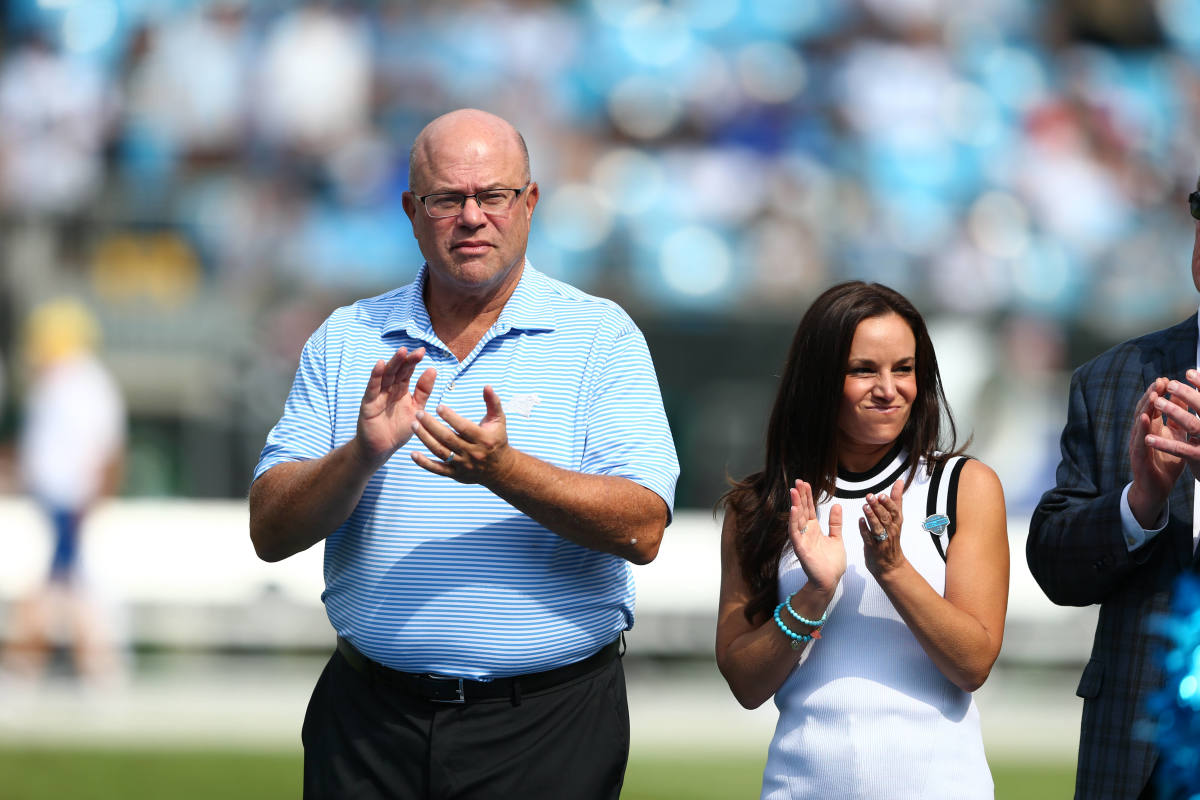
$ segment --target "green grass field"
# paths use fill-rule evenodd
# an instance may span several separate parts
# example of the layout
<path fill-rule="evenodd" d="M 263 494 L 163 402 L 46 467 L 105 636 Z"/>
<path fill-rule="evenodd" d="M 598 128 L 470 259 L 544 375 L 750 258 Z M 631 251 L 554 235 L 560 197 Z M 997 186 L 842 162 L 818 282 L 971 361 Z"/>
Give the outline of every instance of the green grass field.
<path fill-rule="evenodd" d="M 0 797 L 4 800 L 115 800 L 119 798 L 171 798 L 175 800 L 291 800 L 300 796 L 300 754 L 208 751 L 71 749 L 20 749 L 0 747 Z M 757 797 L 762 759 L 742 757 L 714 757 L 708 752 L 694 757 L 634 757 L 628 769 L 622 800 L 734 800 Z M 1071 796 L 1074 783 L 1074 765 L 1049 766 L 1000 762 L 993 764 L 997 800 L 1060 800 Z"/>

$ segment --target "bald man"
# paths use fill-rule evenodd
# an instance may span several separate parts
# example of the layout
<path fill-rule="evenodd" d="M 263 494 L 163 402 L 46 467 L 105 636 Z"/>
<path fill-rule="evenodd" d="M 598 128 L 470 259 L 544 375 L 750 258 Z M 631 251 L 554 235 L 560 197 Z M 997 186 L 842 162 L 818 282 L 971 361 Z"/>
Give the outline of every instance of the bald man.
<path fill-rule="evenodd" d="M 628 754 L 629 729 L 619 640 L 634 621 L 631 564 L 652 561 L 670 518 L 678 465 L 645 338 L 621 308 L 542 275 L 525 258 L 530 225 L 539 196 L 524 141 L 509 122 L 470 108 L 432 120 L 413 143 L 404 207 L 425 262 L 409 285 L 335 311 L 307 342 L 283 416 L 267 437 L 250 492 L 251 538 L 259 557 L 274 562 L 325 540 L 323 599 L 338 642 L 310 701 L 303 728 L 305 798 L 618 798 Z"/>

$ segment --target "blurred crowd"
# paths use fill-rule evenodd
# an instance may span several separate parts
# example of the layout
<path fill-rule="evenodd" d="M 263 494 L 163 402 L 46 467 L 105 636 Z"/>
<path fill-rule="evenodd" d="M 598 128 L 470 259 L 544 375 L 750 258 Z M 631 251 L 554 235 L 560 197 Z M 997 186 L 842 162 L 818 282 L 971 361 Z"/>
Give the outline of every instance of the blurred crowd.
<path fill-rule="evenodd" d="M 529 254 L 537 268 L 625 305 L 645 329 L 657 362 L 697 367 L 664 370 L 664 394 L 685 464 L 704 458 L 715 477 L 682 480 L 680 505 L 708 506 L 720 490 L 722 471 L 759 446 L 760 429 L 730 429 L 719 408 L 764 402 L 799 312 L 822 288 L 847 277 L 882 281 L 907 294 L 942 328 L 956 408 L 983 447 L 1016 431 L 1052 457 L 1062 370 L 1101 345 L 1180 317 L 1197 303 L 1186 268 L 1191 232 L 1185 200 L 1200 168 L 1200 0 L 810 0 L 533 0 L 375 3 L 218 0 L 16 0 L 7 4 L 0 55 L 0 352 L 9 363 L 7 427 L 17 426 L 21 374 L 12 354 L 21 319 L 46 299 L 69 292 L 91 305 L 131 414 L 128 493 L 239 496 L 308 334 L 333 306 L 407 282 L 421 262 L 399 202 L 407 183 L 407 147 L 426 120 L 450 108 L 476 105 L 504 116 L 525 133 L 542 194 Z M 771 341 L 731 366 L 694 346 L 702 340 L 727 355 L 734 342 Z M 994 390 L 1016 377 L 1026 398 L 1001 401 Z M 1045 482 L 1047 466 L 1023 470 L 1018 475 Z"/>

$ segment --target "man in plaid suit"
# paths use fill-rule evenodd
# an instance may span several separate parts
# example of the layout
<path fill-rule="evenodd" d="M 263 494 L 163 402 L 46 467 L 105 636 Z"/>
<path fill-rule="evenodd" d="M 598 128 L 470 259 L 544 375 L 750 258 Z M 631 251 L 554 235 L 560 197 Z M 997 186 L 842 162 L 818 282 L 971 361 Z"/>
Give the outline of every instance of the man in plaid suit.
<path fill-rule="evenodd" d="M 1146 728 L 1147 698 L 1165 683 L 1155 619 L 1167 611 L 1170 589 L 1180 572 L 1196 569 L 1194 514 L 1195 482 L 1200 473 L 1200 402 L 1200 375 L 1197 371 L 1198 321 L 1196 313 L 1178 325 L 1124 342 L 1077 369 L 1071 380 L 1067 423 L 1061 437 L 1062 458 L 1057 471 L 1057 485 L 1043 496 L 1032 517 L 1026 555 L 1032 573 L 1048 597 L 1058 605 L 1101 605 L 1092 652 L 1076 691 L 1084 700 L 1075 798 L 1156 799 L 1156 749 Z M 1193 280 L 1200 292 L 1200 182 L 1189 198 L 1196 231 L 1192 260 Z"/>

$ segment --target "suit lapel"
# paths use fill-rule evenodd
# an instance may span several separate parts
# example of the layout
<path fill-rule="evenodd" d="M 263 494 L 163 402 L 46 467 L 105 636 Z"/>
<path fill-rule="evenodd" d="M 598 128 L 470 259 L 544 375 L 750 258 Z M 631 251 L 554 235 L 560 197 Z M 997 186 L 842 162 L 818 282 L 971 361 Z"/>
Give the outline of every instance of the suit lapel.
<path fill-rule="evenodd" d="M 1145 386 L 1160 376 L 1185 382 L 1185 371 L 1196 366 L 1197 336 L 1197 315 L 1192 315 L 1189 319 L 1163 331 L 1157 350 L 1150 353 L 1144 368 Z M 1170 495 L 1170 516 L 1165 533 L 1170 537 L 1169 545 L 1174 552 L 1181 568 L 1190 569 L 1194 559 L 1192 545 L 1192 526 L 1195 479 L 1186 469 Z"/>

